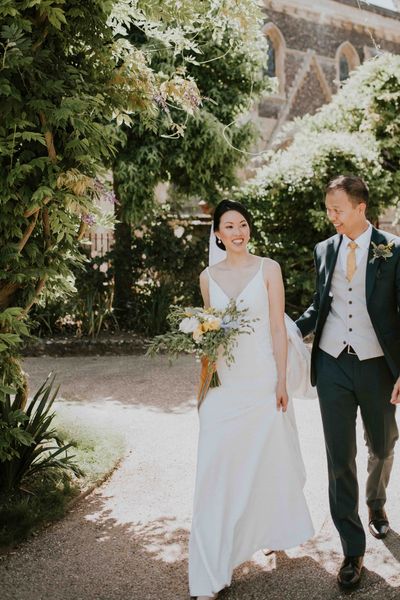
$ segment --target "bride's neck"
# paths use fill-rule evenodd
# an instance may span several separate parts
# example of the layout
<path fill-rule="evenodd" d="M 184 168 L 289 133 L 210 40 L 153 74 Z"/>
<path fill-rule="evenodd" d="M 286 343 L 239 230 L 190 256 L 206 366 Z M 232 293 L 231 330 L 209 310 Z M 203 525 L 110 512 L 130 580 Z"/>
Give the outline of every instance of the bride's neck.
<path fill-rule="evenodd" d="M 248 265 L 250 256 L 251 256 L 248 250 L 237 254 L 227 253 L 226 261 L 226 265 L 231 268 L 243 267 Z"/>

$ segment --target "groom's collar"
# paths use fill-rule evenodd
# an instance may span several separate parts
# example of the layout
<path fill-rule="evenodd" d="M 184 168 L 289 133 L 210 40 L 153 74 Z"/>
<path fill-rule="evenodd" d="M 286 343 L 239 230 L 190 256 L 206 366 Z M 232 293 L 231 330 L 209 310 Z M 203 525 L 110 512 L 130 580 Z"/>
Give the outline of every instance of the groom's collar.
<path fill-rule="evenodd" d="M 368 221 L 368 227 L 363 233 L 353 240 L 350 239 L 347 235 L 343 234 L 343 243 L 347 249 L 350 242 L 354 241 L 361 250 L 366 250 L 370 247 L 371 237 L 373 229 L 372 225 Z"/>
<path fill-rule="evenodd" d="M 376 228 L 369 222 L 369 228 L 362 235 L 366 235 L 370 230 L 370 235 L 369 240 L 368 247 L 371 247 L 371 242 L 378 244 L 387 239 L 382 235 L 381 231 Z M 336 234 L 331 237 L 328 241 L 329 246 L 328 246 L 333 253 L 338 252 L 340 246 L 345 237 L 347 240 L 348 238 L 342 234 Z"/>

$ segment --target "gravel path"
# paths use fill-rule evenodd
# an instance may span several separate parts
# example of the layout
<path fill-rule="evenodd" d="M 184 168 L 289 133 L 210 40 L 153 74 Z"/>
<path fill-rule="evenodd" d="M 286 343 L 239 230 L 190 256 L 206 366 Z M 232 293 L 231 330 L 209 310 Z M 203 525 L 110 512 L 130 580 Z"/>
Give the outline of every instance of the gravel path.
<path fill-rule="evenodd" d="M 56 371 L 62 384 L 60 401 L 67 411 L 74 409 L 77 420 L 107 419 L 125 432 L 129 451 L 124 461 L 108 482 L 76 506 L 64 520 L 50 527 L 0 560 L 0 599 L 5 600 L 187 600 L 187 548 L 194 478 L 197 432 L 197 415 L 194 400 L 196 367 L 190 357 L 183 357 L 170 368 L 165 358 L 150 359 L 140 356 L 115 357 L 33 358 L 25 360 L 26 369 L 31 375 L 31 388 L 35 389 L 50 370 Z M 336 572 L 341 560 L 340 545 L 328 515 L 324 448 L 317 401 L 295 401 L 299 431 L 308 475 L 306 491 L 317 533 L 311 541 L 299 548 L 265 557 L 261 552 L 236 570 L 231 588 L 220 594 L 221 600 L 330 600 L 343 598 L 336 585 Z M 378 542 L 368 534 L 368 551 L 366 557 L 366 574 L 361 588 L 350 596 L 362 600 L 400 599 L 400 534 L 400 483 L 399 462 L 396 458 L 387 507 L 393 529 L 385 542 Z M 363 520 L 366 524 L 366 511 L 363 503 L 366 457 L 361 431 L 359 431 L 359 464 Z"/>

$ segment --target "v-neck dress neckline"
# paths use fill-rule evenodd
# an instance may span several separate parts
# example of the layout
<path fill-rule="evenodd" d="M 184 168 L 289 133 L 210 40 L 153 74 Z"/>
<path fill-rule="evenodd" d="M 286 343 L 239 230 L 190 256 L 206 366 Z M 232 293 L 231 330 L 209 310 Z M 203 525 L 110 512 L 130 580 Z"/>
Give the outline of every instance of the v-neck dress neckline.
<path fill-rule="evenodd" d="M 236 297 L 231 296 L 227 294 L 220 284 L 216 281 L 214 277 L 211 275 L 209 267 L 207 267 L 207 271 L 209 278 L 219 289 L 225 296 L 228 300 L 232 299 L 236 302 L 244 293 L 250 285 L 256 278 L 262 270 L 263 262 L 264 264 L 264 259 L 260 257 L 260 263 L 255 273 L 249 280 L 244 287 Z"/>

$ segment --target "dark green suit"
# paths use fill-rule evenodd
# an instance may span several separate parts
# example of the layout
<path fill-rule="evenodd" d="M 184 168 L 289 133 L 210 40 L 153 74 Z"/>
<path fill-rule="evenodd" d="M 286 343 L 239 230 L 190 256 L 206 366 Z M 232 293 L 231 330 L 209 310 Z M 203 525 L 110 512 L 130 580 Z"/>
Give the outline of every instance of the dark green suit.
<path fill-rule="evenodd" d="M 328 463 L 330 507 L 333 519 L 341 537 L 344 554 L 348 556 L 357 556 L 365 553 L 365 535 L 358 513 L 358 487 L 355 462 L 356 450 L 356 439 L 355 428 L 357 412 L 360 407 L 369 454 L 369 480 L 367 486 L 367 503 L 373 509 L 382 508 L 386 500 L 385 492 L 393 460 L 393 449 L 398 436 L 394 405 L 390 404 L 390 397 L 395 380 L 400 376 L 400 239 L 373 227 L 366 271 L 365 289 L 367 310 L 384 356 L 361 361 L 357 357 L 344 352 L 336 359 L 320 349 L 319 344 L 332 301 L 330 290 L 342 236 L 337 234 L 317 245 L 314 251 L 316 274 L 316 290 L 312 304 L 296 322 L 304 337 L 314 331 L 311 367 L 311 383 L 317 386 L 325 437 Z M 378 258 L 373 261 L 373 243 L 386 245 L 394 241 L 391 258 Z"/>

